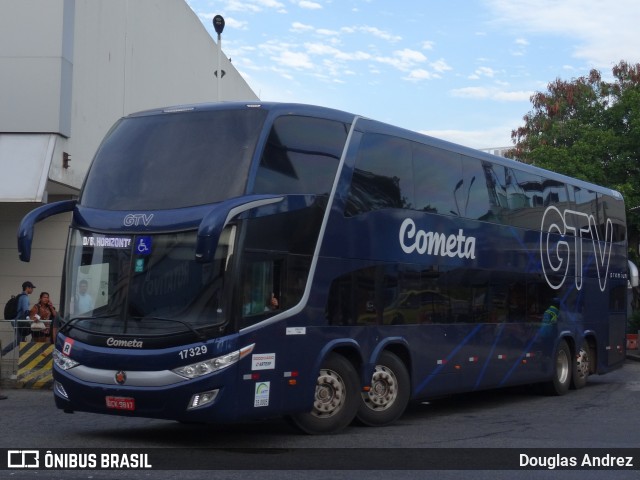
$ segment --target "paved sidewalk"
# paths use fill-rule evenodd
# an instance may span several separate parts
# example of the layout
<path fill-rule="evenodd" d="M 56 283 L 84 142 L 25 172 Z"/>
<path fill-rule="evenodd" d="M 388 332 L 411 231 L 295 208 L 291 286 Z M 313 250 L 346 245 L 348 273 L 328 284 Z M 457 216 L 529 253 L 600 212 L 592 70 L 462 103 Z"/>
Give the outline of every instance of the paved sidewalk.
<path fill-rule="evenodd" d="M 640 350 L 634 349 L 636 350 L 627 350 L 627 354 L 626 355 L 628 360 L 640 361 Z"/>

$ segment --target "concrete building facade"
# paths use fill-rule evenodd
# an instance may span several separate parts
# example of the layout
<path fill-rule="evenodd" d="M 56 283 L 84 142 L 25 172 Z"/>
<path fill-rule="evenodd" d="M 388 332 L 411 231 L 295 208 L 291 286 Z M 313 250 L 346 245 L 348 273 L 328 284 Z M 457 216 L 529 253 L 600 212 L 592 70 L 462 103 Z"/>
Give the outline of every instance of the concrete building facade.
<path fill-rule="evenodd" d="M 64 250 L 70 216 L 62 215 L 48 219 L 37 226 L 31 263 L 23 263 L 18 260 L 16 236 L 20 220 L 27 212 L 44 203 L 73 198 L 77 195 L 93 156 L 102 138 L 118 118 L 140 110 L 170 105 L 229 100 L 254 101 L 258 98 L 224 54 L 218 56 L 218 47 L 198 18 L 183 0 L 0 0 L 0 152 L 0 299 L 19 293 L 23 280 L 31 280 L 37 287 L 31 300 L 32 305 L 41 291 L 49 291 L 54 304 L 58 307 Z M 216 75 L 219 67 L 225 75 Z"/>

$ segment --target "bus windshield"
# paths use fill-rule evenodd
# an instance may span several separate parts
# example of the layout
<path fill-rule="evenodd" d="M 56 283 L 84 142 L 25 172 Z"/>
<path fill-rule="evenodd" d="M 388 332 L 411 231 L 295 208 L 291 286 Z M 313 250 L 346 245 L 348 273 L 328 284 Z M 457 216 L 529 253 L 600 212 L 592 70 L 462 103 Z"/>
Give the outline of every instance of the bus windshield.
<path fill-rule="evenodd" d="M 243 194 L 256 142 L 267 114 L 266 110 L 250 108 L 241 110 L 219 110 L 134 116 L 123 119 L 114 126 L 101 145 L 89 171 L 80 201 L 84 206 L 108 210 L 122 210 L 139 209 L 154 210 L 171 209 L 214 203 Z M 180 191 L 180 195 L 167 194 Z M 216 174 L 211 174 L 214 165 Z"/>
<path fill-rule="evenodd" d="M 73 326 L 94 334 L 151 335 L 163 335 L 210 327 L 220 328 L 225 323 L 224 278 L 233 226 L 224 231 L 213 262 L 205 264 L 196 262 L 194 256 L 196 232 L 188 232 L 153 235 L 104 235 L 75 230 L 71 232 L 67 258 L 67 272 L 65 289 L 66 321 L 72 320 Z"/>

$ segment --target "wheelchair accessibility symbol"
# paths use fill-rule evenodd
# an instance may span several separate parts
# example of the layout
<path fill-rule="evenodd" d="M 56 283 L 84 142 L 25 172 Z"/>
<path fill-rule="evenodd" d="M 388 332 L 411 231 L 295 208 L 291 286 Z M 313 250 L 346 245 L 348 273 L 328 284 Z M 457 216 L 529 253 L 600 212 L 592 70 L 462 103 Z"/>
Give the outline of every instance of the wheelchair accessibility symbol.
<path fill-rule="evenodd" d="M 148 255 L 151 253 L 152 239 L 150 236 L 144 236 L 142 237 L 138 237 L 135 244 L 135 253 L 138 255 Z"/>

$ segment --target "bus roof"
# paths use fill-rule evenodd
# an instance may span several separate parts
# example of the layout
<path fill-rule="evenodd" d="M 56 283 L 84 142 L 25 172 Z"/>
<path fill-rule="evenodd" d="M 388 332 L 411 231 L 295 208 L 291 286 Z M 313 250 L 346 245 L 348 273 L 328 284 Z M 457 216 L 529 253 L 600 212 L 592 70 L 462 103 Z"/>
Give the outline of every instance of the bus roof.
<path fill-rule="evenodd" d="M 453 152 L 487 161 L 491 163 L 515 168 L 519 170 L 542 176 L 549 180 L 554 180 L 614 197 L 622 200 L 622 196 L 618 191 L 605 187 L 508 158 L 499 156 L 403 128 L 337 109 L 308 104 L 279 102 L 250 102 L 234 101 L 232 102 L 217 102 L 177 105 L 141 111 L 128 115 L 127 118 L 144 116 L 204 111 L 255 108 L 267 109 L 272 116 L 291 115 L 315 116 L 343 122 L 351 124 L 357 121 L 356 130 L 362 131 L 393 135 Z"/>

